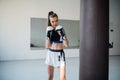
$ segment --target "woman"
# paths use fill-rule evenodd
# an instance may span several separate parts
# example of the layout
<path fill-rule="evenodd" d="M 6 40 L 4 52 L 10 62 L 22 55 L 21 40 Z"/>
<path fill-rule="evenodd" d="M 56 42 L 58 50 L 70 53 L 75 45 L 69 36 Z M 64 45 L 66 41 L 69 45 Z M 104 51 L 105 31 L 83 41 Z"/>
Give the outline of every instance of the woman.
<path fill-rule="evenodd" d="M 63 27 L 58 24 L 58 18 L 57 14 L 52 11 L 50 11 L 48 15 L 48 20 L 46 32 L 47 39 L 46 40 L 46 48 L 48 48 L 47 56 L 46 59 L 46 63 L 48 67 L 48 80 L 53 80 L 54 74 L 54 68 L 57 67 L 59 68 L 60 72 L 60 80 L 66 80 L 66 68 L 65 55 L 63 49 L 63 43 L 65 47 L 68 47 L 68 41 L 65 34 Z"/>

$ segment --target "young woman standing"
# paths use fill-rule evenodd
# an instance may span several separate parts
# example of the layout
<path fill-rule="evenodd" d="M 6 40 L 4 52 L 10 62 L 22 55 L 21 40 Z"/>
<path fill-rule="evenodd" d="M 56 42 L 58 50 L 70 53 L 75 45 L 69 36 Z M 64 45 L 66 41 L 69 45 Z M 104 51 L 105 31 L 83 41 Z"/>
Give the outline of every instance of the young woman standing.
<path fill-rule="evenodd" d="M 61 25 L 60 26 L 58 22 L 58 18 L 57 14 L 52 11 L 51 10 L 48 14 L 48 19 L 46 33 L 46 38 L 47 36 L 46 41 L 46 48 L 48 48 L 47 56 L 46 59 L 46 63 L 48 67 L 48 80 L 53 80 L 54 74 L 54 68 L 57 67 L 59 68 L 60 72 L 60 80 L 66 80 L 66 67 L 65 54 L 63 48 L 63 43 L 65 47 L 68 47 L 68 40 L 65 33 L 64 29 Z"/>

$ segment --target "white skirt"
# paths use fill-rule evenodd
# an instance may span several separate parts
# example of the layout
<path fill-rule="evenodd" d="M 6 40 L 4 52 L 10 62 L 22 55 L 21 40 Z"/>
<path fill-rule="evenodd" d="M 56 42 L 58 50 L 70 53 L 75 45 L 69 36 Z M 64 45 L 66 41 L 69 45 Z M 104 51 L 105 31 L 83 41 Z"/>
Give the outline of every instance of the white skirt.
<path fill-rule="evenodd" d="M 46 61 L 44 62 L 48 65 L 55 67 L 65 66 L 66 64 L 65 58 L 65 54 L 63 50 L 55 50 L 49 49 L 46 56 Z"/>

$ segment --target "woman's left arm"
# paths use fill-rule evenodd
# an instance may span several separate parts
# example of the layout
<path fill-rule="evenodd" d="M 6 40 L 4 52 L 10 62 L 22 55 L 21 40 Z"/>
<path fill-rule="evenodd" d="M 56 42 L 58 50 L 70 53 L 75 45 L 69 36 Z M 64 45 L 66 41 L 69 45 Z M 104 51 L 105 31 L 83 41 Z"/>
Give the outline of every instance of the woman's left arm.
<path fill-rule="evenodd" d="M 67 39 L 63 40 L 63 42 L 64 46 L 68 48 L 69 47 L 69 43 L 68 39 Z"/>

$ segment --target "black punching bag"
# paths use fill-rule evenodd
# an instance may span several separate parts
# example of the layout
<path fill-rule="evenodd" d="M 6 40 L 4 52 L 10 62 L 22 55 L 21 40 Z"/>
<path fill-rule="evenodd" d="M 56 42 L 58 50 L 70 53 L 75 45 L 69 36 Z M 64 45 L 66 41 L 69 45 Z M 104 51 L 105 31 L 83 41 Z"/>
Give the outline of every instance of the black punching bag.
<path fill-rule="evenodd" d="M 109 41 L 109 0 L 81 0 L 81 4 L 80 17 L 80 63 L 79 76 L 79 80 L 108 80 L 108 73 L 109 67 L 108 69 L 109 46 L 108 47 Z"/>

